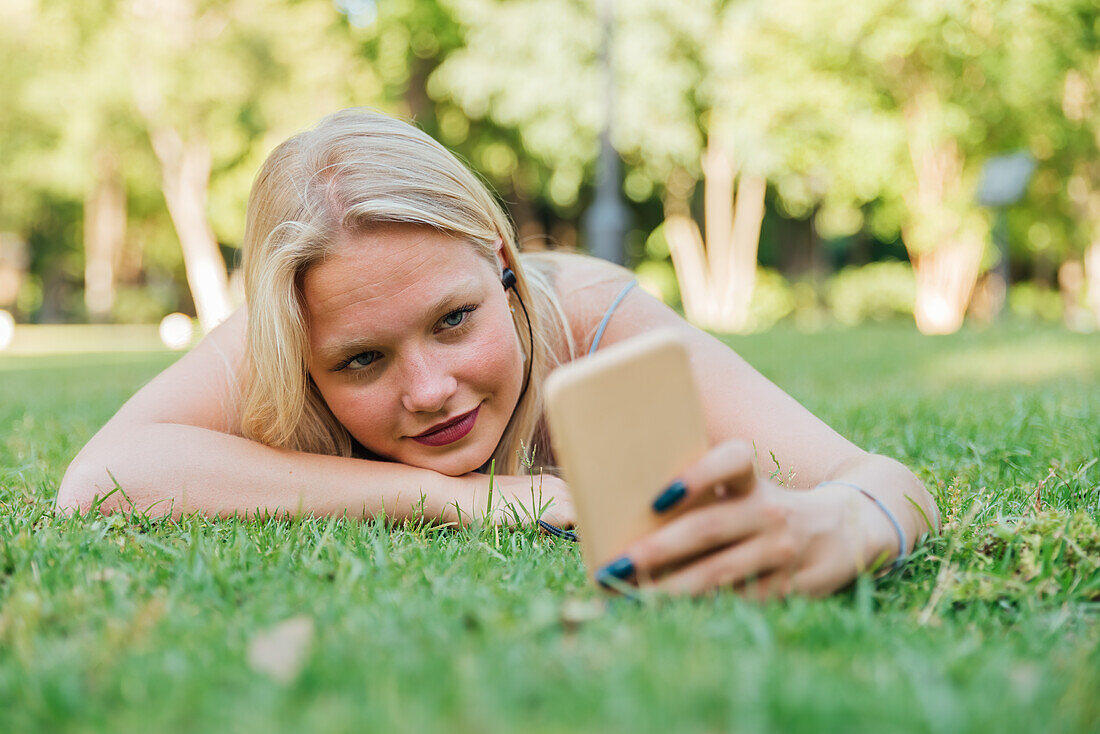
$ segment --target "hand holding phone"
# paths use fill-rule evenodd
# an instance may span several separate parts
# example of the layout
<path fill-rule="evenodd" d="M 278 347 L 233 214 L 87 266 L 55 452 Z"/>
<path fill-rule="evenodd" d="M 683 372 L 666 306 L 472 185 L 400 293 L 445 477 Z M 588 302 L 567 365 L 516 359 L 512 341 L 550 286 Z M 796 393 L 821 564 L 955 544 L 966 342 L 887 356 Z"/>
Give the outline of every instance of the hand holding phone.
<path fill-rule="evenodd" d="M 678 515 L 675 511 L 660 516 L 653 512 L 652 500 L 684 469 L 704 454 L 708 446 L 703 413 L 690 369 L 689 354 L 679 337 L 672 330 L 658 330 L 617 344 L 562 367 L 551 374 L 546 383 L 546 410 L 553 446 L 576 507 L 584 561 L 592 579 L 594 571 L 618 555 L 627 546 Z"/>

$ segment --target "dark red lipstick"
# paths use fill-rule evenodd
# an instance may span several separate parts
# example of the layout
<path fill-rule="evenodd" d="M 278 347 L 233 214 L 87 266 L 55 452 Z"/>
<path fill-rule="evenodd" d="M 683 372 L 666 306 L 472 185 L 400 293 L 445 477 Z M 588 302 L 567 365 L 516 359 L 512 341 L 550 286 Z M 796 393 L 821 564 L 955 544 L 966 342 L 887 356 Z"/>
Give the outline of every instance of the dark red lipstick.
<path fill-rule="evenodd" d="M 430 446 L 441 446 L 456 442 L 467 435 L 474 426 L 481 405 L 469 412 L 443 422 L 422 433 L 411 438 L 419 443 Z"/>

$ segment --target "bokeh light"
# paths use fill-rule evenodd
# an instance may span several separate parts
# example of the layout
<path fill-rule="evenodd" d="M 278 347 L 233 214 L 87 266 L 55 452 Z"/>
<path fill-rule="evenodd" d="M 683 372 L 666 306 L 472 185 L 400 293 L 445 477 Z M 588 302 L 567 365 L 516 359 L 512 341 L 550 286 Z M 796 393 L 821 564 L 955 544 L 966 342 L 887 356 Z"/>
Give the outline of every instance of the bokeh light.
<path fill-rule="evenodd" d="M 179 312 L 166 315 L 159 325 L 159 335 L 165 346 L 174 350 L 181 350 L 187 347 L 191 343 L 194 332 L 194 328 L 191 318 Z"/>
<path fill-rule="evenodd" d="M 12 342 L 14 338 L 15 326 L 15 320 L 11 313 L 5 310 L 0 310 L 0 351 L 6 349 Z"/>

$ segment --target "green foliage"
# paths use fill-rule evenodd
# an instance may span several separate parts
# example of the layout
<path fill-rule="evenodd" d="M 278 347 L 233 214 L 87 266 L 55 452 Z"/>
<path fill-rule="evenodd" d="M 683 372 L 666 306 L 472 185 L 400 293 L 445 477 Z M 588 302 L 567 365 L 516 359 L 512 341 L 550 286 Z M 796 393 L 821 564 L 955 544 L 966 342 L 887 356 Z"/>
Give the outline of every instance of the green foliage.
<path fill-rule="evenodd" d="M 679 306 L 681 302 L 678 283 L 675 272 L 670 260 L 646 260 L 636 266 L 634 273 L 641 286 L 667 304 L 674 306 Z"/>
<path fill-rule="evenodd" d="M 750 308 L 749 331 L 760 331 L 770 328 L 793 312 L 795 306 L 795 298 L 791 286 L 783 276 L 774 268 L 757 268 L 756 283 Z"/>
<path fill-rule="evenodd" d="M 176 294 L 163 288 L 156 288 L 148 286 L 126 287 L 118 289 L 112 309 L 113 320 L 118 323 L 156 323 L 173 310 L 176 304 Z"/>
<path fill-rule="evenodd" d="M 78 294 L 83 262 L 59 268 L 52 261 L 59 250 L 82 252 L 82 205 L 99 175 L 93 162 L 104 152 L 116 159 L 125 183 L 128 216 L 127 259 L 149 272 L 128 272 L 130 288 L 169 276 L 183 282 L 182 259 L 162 193 L 162 167 L 150 143 L 157 134 L 170 128 L 186 142 L 198 141 L 210 151 L 209 220 L 219 239 L 236 246 L 243 234 L 245 204 L 251 181 L 270 148 L 293 132 L 315 122 L 322 115 L 358 101 L 376 101 L 380 86 L 359 56 L 345 19 L 331 3 L 264 0 L 183 0 L 167 3 L 151 2 L 38 0 L 5 4 L 0 13 L 0 57 L 9 71 L 0 87 L 5 103 L 0 111 L 0 135 L 6 164 L 0 174 L 0 227 L 27 234 L 43 230 L 43 221 L 61 211 L 68 215 L 65 240 L 51 240 L 31 271 L 40 283 L 62 269 L 67 276 L 59 286 Z M 68 304 L 52 317 L 79 317 L 80 307 Z"/>
<path fill-rule="evenodd" d="M 596 136 L 601 119 L 598 76 L 592 62 L 599 47 L 600 29 L 594 21 L 590 3 L 576 3 L 563 0 L 525 0 L 503 4 L 485 0 L 448 0 L 446 4 L 463 31 L 465 44 L 445 58 L 429 80 L 428 91 L 434 99 L 452 101 L 472 120 L 488 119 L 504 128 L 518 130 L 520 147 L 509 151 L 511 156 L 531 157 L 547 170 L 544 193 L 552 204 L 564 208 L 574 204 L 597 149 Z"/>
<path fill-rule="evenodd" d="M 0 227 L 30 238 L 34 232 L 65 232 L 42 246 L 25 303 L 54 307 L 80 298 L 51 296 L 51 274 L 65 273 L 64 287 L 79 295 L 82 203 L 96 177 L 96 151 L 112 151 L 124 176 L 129 219 L 127 286 L 182 276 L 182 265 L 161 192 L 161 167 L 150 145 L 150 133 L 166 126 L 209 147 L 211 168 L 207 216 L 221 243 L 239 245 L 248 186 L 266 153 L 283 138 L 336 108 L 363 103 L 409 116 L 463 157 L 500 192 L 528 234 L 573 228 L 588 201 L 608 95 L 599 68 L 601 33 L 596 0 L 427 0 L 287 2 L 280 0 L 88 0 L 11 0 L 0 7 L 0 98 Z M 1099 10 L 1090 0 L 927 3 L 779 0 L 635 0 L 612 3 L 613 141 L 625 163 L 623 190 L 634 205 L 640 239 L 658 224 L 670 181 L 688 194 L 700 175 L 700 154 L 711 137 L 723 141 L 740 168 L 768 175 L 772 210 L 783 217 L 810 218 L 824 238 L 841 238 L 861 231 L 888 242 L 903 232 L 914 251 L 940 244 L 938 226 L 955 220 L 982 234 L 988 225 L 972 199 L 978 175 L 988 157 L 1020 148 L 1031 152 L 1040 164 L 1027 195 L 1008 215 L 1008 239 L 1015 272 L 1050 283 L 1052 270 L 1066 258 L 1077 257 L 1098 232 L 1094 191 L 1100 191 Z M 921 209 L 913 153 L 953 145 L 962 170 L 933 214 Z M 655 265 L 643 275 L 660 280 L 666 266 Z M 43 221 L 60 212 L 68 218 L 63 227 Z"/>
<path fill-rule="evenodd" d="M 856 325 L 868 319 L 881 320 L 912 314 L 915 292 L 915 284 L 912 266 L 908 263 L 893 261 L 883 261 L 860 266 L 847 267 L 830 277 L 825 286 L 825 301 L 833 317 L 840 323 L 846 325 Z"/>
<path fill-rule="evenodd" d="M 1011 286 L 1008 293 L 1008 308 L 1012 314 L 1023 318 L 1034 319 L 1039 319 L 1052 322 L 1060 322 L 1063 318 L 1063 296 L 1058 291 L 1032 283 L 1019 283 Z"/>
<path fill-rule="evenodd" d="M 151 2 L 118 7 L 110 19 L 111 31 L 125 48 L 112 72 L 126 81 L 128 108 L 151 137 L 164 128 L 176 131 L 185 142 L 200 141 L 211 150 L 210 219 L 219 240 L 238 244 L 243 234 L 243 213 L 251 181 L 270 148 L 294 132 L 312 124 L 324 114 L 357 101 L 376 99 L 380 87 L 370 68 L 357 59 L 354 38 L 334 4 L 267 0 L 225 0 L 211 3 L 181 2 L 172 9 Z"/>

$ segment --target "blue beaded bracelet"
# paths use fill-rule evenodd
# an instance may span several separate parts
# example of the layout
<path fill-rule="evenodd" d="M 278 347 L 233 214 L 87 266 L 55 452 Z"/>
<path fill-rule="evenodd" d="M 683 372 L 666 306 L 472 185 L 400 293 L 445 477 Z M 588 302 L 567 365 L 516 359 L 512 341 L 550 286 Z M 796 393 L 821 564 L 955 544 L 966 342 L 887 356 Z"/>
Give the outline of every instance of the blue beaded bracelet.
<path fill-rule="evenodd" d="M 840 485 L 855 489 L 874 502 L 887 517 L 892 524 L 898 536 L 899 544 L 899 552 L 890 570 L 895 570 L 903 564 L 906 558 L 907 541 L 904 530 L 893 513 L 881 500 L 860 486 L 848 482 L 830 480 L 818 484 L 814 489 L 829 485 Z"/>

